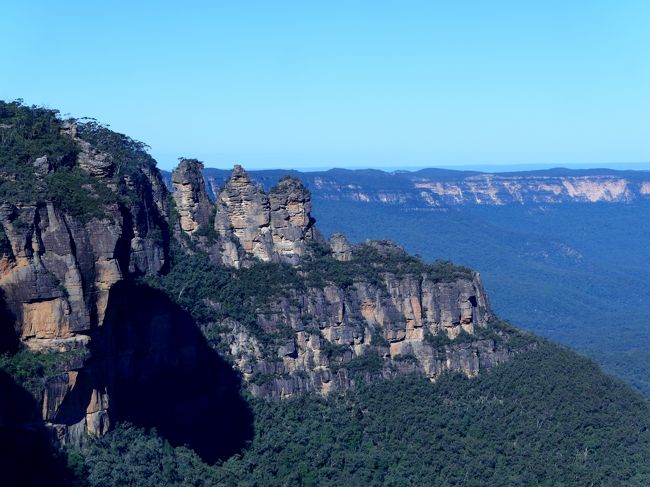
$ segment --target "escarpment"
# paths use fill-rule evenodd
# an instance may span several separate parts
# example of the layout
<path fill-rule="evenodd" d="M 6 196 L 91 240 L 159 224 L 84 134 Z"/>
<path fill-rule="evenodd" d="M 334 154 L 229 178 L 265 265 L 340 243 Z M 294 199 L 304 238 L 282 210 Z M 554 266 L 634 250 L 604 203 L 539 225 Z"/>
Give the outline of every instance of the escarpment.
<path fill-rule="evenodd" d="M 229 317 L 206 325 L 206 333 L 215 337 L 217 348 L 230 358 L 249 383 L 253 394 L 268 398 L 286 398 L 305 392 L 328 393 L 333 390 L 349 388 L 355 384 L 417 372 L 434 380 L 445 371 L 460 372 L 470 377 L 510 358 L 515 351 L 508 345 L 509 333 L 496 330 L 490 307 L 478 274 L 444 263 L 425 265 L 412 260 L 400 250 L 392 249 L 384 254 L 386 244 L 371 242 L 353 247 L 349 261 L 339 262 L 331 254 L 307 257 L 296 269 L 295 280 L 263 299 L 252 298 L 248 303 L 257 328 L 247 327 Z M 344 275 L 346 264 L 354 267 L 349 275 Z"/>
<path fill-rule="evenodd" d="M 11 327 L 24 346 L 57 364 L 54 375 L 32 391 L 45 420 L 62 440 L 76 442 L 86 433 L 100 435 L 106 432 L 110 424 L 108 412 L 110 402 L 108 386 L 89 365 L 94 338 L 104 326 L 114 285 L 137 276 L 159 272 L 167 263 L 167 244 L 161 236 L 166 232 L 167 208 L 167 191 L 153 163 L 138 165 L 123 159 L 123 154 L 114 155 L 84 139 L 84 130 L 89 139 L 116 135 L 99 126 L 81 128 L 73 121 L 61 122 L 45 111 L 40 117 L 51 126 L 43 136 L 66 149 L 58 158 L 48 154 L 50 147 L 33 147 L 34 151 L 43 151 L 46 155 L 20 153 L 21 133 L 16 131 L 13 144 L 3 148 L 3 168 L 14 169 L 13 176 L 3 180 L 1 187 L 3 198 L 0 208 L 0 287 L 7 317 L 2 325 L 6 330 Z M 130 139 L 121 136 L 122 151 L 136 151 Z"/>
<path fill-rule="evenodd" d="M 64 443 L 79 443 L 88 435 L 102 435 L 118 420 L 156 427 L 174 443 L 191 445 L 213 460 L 237 451 L 214 449 L 213 436 L 237 438 L 238 449 L 245 443 L 251 424 L 238 392 L 240 376 L 254 395 L 269 399 L 288 398 L 307 391 L 325 394 L 375 380 L 419 372 L 434 380 L 447 370 L 473 376 L 510 358 L 520 347 L 519 333 L 495 320 L 478 273 L 446 262 L 424 263 L 389 242 L 350 243 L 340 234 L 326 240 L 316 231 L 310 192 L 297 178 L 285 177 L 267 192 L 237 165 L 212 202 L 208 197 L 199 160 L 183 159 L 172 176 L 173 193 L 169 193 L 144 145 L 93 123 L 63 122 L 51 111 L 3 103 L 0 176 L 0 342 L 17 360 L 38 361 L 37 378 L 25 384 L 35 402 L 33 413 Z"/>
<path fill-rule="evenodd" d="M 202 326 L 213 345 L 239 369 L 254 394 L 268 398 L 285 398 L 304 392 L 326 393 L 362 382 L 414 372 L 423 373 L 434 380 L 444 371 L 455 371 L 474 377 L 480 370 L 507 360 L 514 352 L 507 344 L 509 333 L 493 331 L 491 310 L 478 273 L 447 263 L 424 264 L 390 242 L 371 242 L 353 246 L 340 234 L 327 241 L 317 233 L 311 214 L 311 197 L 304 185 L 295 178 L 284 178 L 267 193 L 258 185 L 254 184 L 239 165 L 218 194 L 213 208 L 214 226 L 205 231 L 186 232 L 186 247 L 207 255 L 211 261 L 233 269 L 224 275 L 224 289 L 199 289 L 204 303 Z M 263 280 L 266 288 L 250 293 L 233 283 Z M 197 189 L 207 198 L 203 181 L 197 181 Z M 228 314 L 227 309 L 245 309 L 246 313 Z M 176 289 L 167 289 L 171 297 Z"/>
<path fill-rule="evenodd" d="M 311 188 L 315 201 L 346 202 L 357 204 L 366 203 L 422 209 L 429 211 L 445 208 L 462 207 L 523 205 L 536 206 L 578 204 L 627 204 L 646 201 L 650 193 L 650 177 L 647 171 L 637 170 L 632 171 L 603 169 L 569 169 L 559 168 L 535 171 L 501 172 L 493 173 L 429 168 L 416 171 L 396 171 L 331 169 L 326 171 L 311 171 L 307 172 L 272 170 L 251 171 L 250 178 L 269 187 L 283 174 L 289 173 L 298 177 Z M 214 198 L 229 175 L 227 170 L 206 167 L 203 174 L 210 196 Z M 164 173 L 165 180 L 169 183 L 169 173 Z"/>
<path fill-rule="evenodd" d="M 123 406 L 132 392 L 125 393 L 124 383 L 152 383 L 142 377 L 165 375 L 167 383 L 191 384 L 187 377 L 202 378 L 208 369 L 223 392 L 237 381 L 223 370 L 193 323 L 164 294 L 153 295 L 138 291 L 137 280 L 163 272 L 169 267 L 169 194 L 151 157 L 145 151 L 143 145 L 93 122 L 60 121 L 55 111 L 24 107 L 17 103 L 0 103 L 0 304 L 0 353 L 10 352 L 3 360 L 5 370 L 14 371 L 33 401 L 24 415 L 33 426 L 42 423 L 62 443 L 80 443 L 87 435 L 102 436 L 116 420 L 132 418 L 133 405 Z M 150 389 L 152 401 L 165 402 L 164 410 L 182 407 L 159 381 L 157 392 Z M 217 386 L 209 385 L 186 395 L 185 410 L 200 394 L 204 405 Z M 187 437 L 177 438 L 178 443 L 191 443 Z M 11 424 L 1 413 L 0 424 Z M 180 334 L 179 327 L 190 328 Z M 150 402 L 146 407 L 161 407 Z"/>

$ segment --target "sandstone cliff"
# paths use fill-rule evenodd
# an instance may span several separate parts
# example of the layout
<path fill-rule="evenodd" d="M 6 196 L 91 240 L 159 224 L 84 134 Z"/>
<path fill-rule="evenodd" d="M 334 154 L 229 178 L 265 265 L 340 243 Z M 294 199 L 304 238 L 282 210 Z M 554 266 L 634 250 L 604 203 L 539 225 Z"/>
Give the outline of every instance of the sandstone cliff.
<path fill-rule="evenodd" d="M 311 215 L 311 198 L 304 185 L 294 178 L 284 178 L 267 193 L 252 182 L 242 167 L 236 166 L 231 176 L 219 191 L 213 211 L 216 244 L 210 244 L 207 237 L 186 232 L 199 249 L 209 254 L 212 260 L 240 270 L 231 276 L 236 282 L 251 279 L 245 271 L 257 261 L 277 264 L 270 279 L 284 280 L 275 292 L 266 291 L 267 296 L 248 296 L 231 303 L 233 292 L 205 291 L 205 302 L 213 311 L 213 318 L 203 320 L 204 329 L 217 349 L 242 372 L 253 393 L 268 398 L 286 398 L 301 392 L 327 393 L 332 390 L 350 387 L 356 382 L 420 371 L 433 380 L 446 370 L 457 371 L 471 376 L 509 358 L 513 352 L 505 343 L 508 336 L 488 333 L 491 311 L 478 274 L 446 263 L 427 265 L 409 256 L 400 248 L 387 242 L 372 242 L 352 247 L 342 235 L 334 235 L 328 243 L 315 232 Z M 222 313 L 233 306 L 250 310 L 248 324 Z M 205 199 L 203 182 L 198 180 L 197 188 Z M 361 372 L 350 375 L 349 370 Z"/>
<path fill-rule="evenodd" d="M 236 166 L 220 192 L 213 206 L 210 202 L 201 176 L 202 163 L 184 160 L 173 173 L 174 197 L 180 214 L 182 231 L 190 235 L 199 230 L 204 237 L 200 244 L 212 255 L 214 261 L 237 268 L 250 265 L 256 261 L 297 263 L 299 258 L 304 255 L 307 242 L 314 239 L 313 220 L 310 215 L 311 207 L 311 196 L 299 180 L 288 178 L 281 181 L 267 194 L 261 187 L 253 184 L 241 166 Z M 214 215 L 213 221 L 208 217 Z"/>
<path fill-rule="evenodd" d="M 174 190 L 174 200 L 180 216 L 180 221 L 181 229 L 185 232 L 192 233 L 202 226 L 208 226 L 210 217 L 211 204 L 206 193 L 202 176 L 203 165 L 199 161 L 183 159 L 172 175 L 172 183 Z"/>
<path fill-rule="evenodd" d="M 26 111 L 3 122 L 2 129 L 14 131 L 4 140 L 0 185 L 0 344 L 5 347 L 7 333 L 20 341 L 22 348 L 44 362 L 39 379 L 29 383 L 35 412 L 62 443 L 78 443 L 89 435 L 103 435 L 115 421 L 125 420 L 156 427 L 176 444 L 191 443 L 208 456 L 221 455 L 208 448 L 216 434 L 239 435 L 252 423 L 239 396 L 239 371 L 253 394 L 269 399 L 286 398 L 305 392 L 327 393 L 363 382 L 419 372 L 434 380 L 447 370 L 472 376 L 508 359 L 517 349 L 510 340 L 517 332 L 495 324 L 479 274 L 444 261 L 426 265 L 389 241 L 350 245 L 341 234 L 326 241 L 315 229 L 309 190 L 296 178 L 283 178 L 267 192 L 237 165 L 211 203 L 201 173 L 202 163 L 185 158 L 171 177 L 175 191 L 170 194 L 143 145 L 94 123 L 61 122 L 51 110 L 36 111 L 13 105 L 6 112 Z M 20 116 L 39 118 L 40 136 L 19 125 Z"/>
<path fill-rule="evenodd" d="M 158 273 L 166 265 L 168 244 L 162 236 L 166 232 L 167 210 L 167 191 L 152 161 L 139 164 L 123 160 L 125 154 L 135 150 L 130 139 L 98 126 L 80 127 L 74 121 L 60 122 L 50 112 L 29 115 L 42 118 L 48 125 L 48 132 L 42 135 L 49 142 L 42 149 L 45 155 L 37 157 L 14 150 L 22 140 L 20 130 L 14 133 L 14 144 L 3 148 L 3 168 L 11 168 L 12 155 L 27 159 L 23 164 L 14 166 L 13 178 L 5 181 L 0 209 L 0 290 L 4 311 L 3 334 L 11 327 L 24 346 L 59 364 L 57 374 L 32 391 L 42 413 L 42 417 L 63 441 L 79 441 L 84 434 L 102 435 L 110 426 L 108 384 L 89 372 L 94 338 L 106 324 L 106 317 L 111 311 L 112 293 L 117 284 L 135 276 Z M 105 146 L 119 142 L 122 151 L 111 154 L 100 144 L 90 144 L 93 138 L 102 139 Z M 51 146 L 64 147 L 64 153 L 53 158 Z M 108 144 L 105 135 L 113 138 Z"/>
<path fill-rule="evenodd" d="M 374 241 L 351 250 L 350 265 L 359 259 L 365 267 L 372 260 L 377 267 L 375 276 L 359 274 L 351 283 L 336 282 L 335 275 L 328 276 L 318 264 L 302 263 L 300 274 L 315 285 L 289 286 L 266 302 L 256 301 L 249 303 L 261 332 L 255 332 L 230 318 L 206 326 L 207 334 L 217 329 L 219 349 L 241 370 L 253 393 L 266 398 L 286 398 L 302 392 L 328 393 L 333 390 L 347 388 L 357 383 L 419 371 L 434 381 L 444 371 L 460 372 L 472 376 L 508 359 L 514 353 L 507 344 L 508 334 L 494 333 L 490 308 L 478 274 L 470 272 L 441 276 L 437 266 L 423 266 L 407 272 L 384 266 L 372 256 L 364 258 L 363 253 L 373 250 Z M 383 256 L 379 259 L 400 259 L 406 256 Z M 318 261 L 325 262 L 334 256 L 318 257 Z M 316 283 L 314 273 L 319 273 L 322 281 Z"/>

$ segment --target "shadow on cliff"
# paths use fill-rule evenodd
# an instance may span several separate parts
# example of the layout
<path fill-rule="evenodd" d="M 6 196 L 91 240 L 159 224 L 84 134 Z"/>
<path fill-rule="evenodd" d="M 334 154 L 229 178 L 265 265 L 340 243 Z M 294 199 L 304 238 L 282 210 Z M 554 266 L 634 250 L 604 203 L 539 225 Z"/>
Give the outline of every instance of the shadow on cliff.
<path fill-rule="evenodd" d="M 15 318 L 8 308 L 4 296 L 4 291 L 0 288 L 0 354 L 8 352 L 11 353 L 15 353 L 19 346 L 19 340 L 14 327 L 15 322 Z"/>
<path fill-rule="evenodd" d="M 62 452 L 52 444 L 51 437 L 42 420 L 39 405 L 33 396 L 16 382 L 8 373 L 0 368 L 0 485 L 70 485 L 74 479 L 74 474 L 67 468 L 67 460 Z M 0 354 L 17 352 L 19 346 L 19 340 L 14 330 L 15 319 L 6 306 L 3 292 L 0 288 Z"/>
<path fill-rule="evenodd" d="M 158 433 L 173 445 L 186 445 L 193 449 L 207 462 L 224 459 L 242 450 L 253 436 L 253 416 L 248 404 L 240 395 L 241 379 L 231 366 L 210 347 L 192 317 L 160 291 L 138 284 L 125 282 L 115 285 L 111 290 L 105 323 L 90 343 L 93 356 L 91 368 L 93 375 L 106 383 L 109 393 L 112 422 L 127 421 L 146 428 L 155 427 Z"/>
<path fill-rule="evenodd" d="M 74 481 L 75 475 L 68 469 L 66 456 L 52 445 L 51 438 L 41 419 L 38 405 L 34 398 L 5 372 L 0 369 L 0 485 L 47 485 L 56 486 L 71 485 Z"/>

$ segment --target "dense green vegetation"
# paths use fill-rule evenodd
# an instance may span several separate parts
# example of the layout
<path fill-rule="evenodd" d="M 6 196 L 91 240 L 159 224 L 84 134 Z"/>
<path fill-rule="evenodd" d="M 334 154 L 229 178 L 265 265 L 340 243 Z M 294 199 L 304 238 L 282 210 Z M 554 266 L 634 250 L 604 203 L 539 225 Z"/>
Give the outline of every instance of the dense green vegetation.
<path fill-rule="evenodd" d="M 209 246 L 217 242 L 219 236 L 217 230 L 215 229 L 216 207 L 212 207 L 210 215 L 209 220 L 207 225 L 202 225 L 194 232 L 193 237 L 205 237 Z"/>
<path fill-rule="evenodd" d="M 25 106 L 18 102 L 7 103 L 0 101 L 0 176 L 0 200 L 10 202 L 31 202 L 50 201 L 75 216 L 81 218 L 88 218 L 102 215 L 101 206 L 116 200 L 116 195 L 105 186 L 74 165 L 78 147 L 71 138 L 61 133 L 62 123 L 57 111 L 43 108 Z M 46 156 L 49 169 L 37 177 L 34 165 L 35 159 Z"/>
<path fill-rule="evenodd" d="M 437 261 L 431 264 L 426 263 L 421 260 L 406 253 L 403 249 L 388 241 L 364 242 L 352 248 L 352 260 L 345 262 L 341 262 L 333 258 L 329 249 L 323 244 L 316 242 L 311 242 L 308 256 L 301 264 L 301 270 L 306 274 L 307 284 L 312 287 L 323 287 L 328 281 L 340 287 L 349 287 L 356 281 L 363 280 L 370 282 L 379 287 L 383 287 L 383 274 L 389 273 L 401 278 L 406 275 L 425 276 L 433 282 L 447 282 L 459 279 L 472 279 L 473 275 L 471 269 L 456 265 L 448 261 Z"/>
<path fill-rule="evenodd" d="M 135 183 L 145 177 L 140 168 L 155 166 L 155 162 L 146 151 L 147 146 L 124 135 L 116 133 L 92 120 L 77 123 L 77 131 L 80 138 L 89 142 L 96 148 L 111 155 L 114 166 L 113 176 L 105 180 L 101 180 L 90 175 L 75 164 L 79 148 L 72 138 L 62 132 L 64 125 L 57 110 L 26 106 L 20 101 L 0 102 L 0 200 L 7 202 L 36 203 L 49 202 L 81 220 L 105 216 L 104 209 L 107 205 L 128 202 L 142 197 L 134 193 L 134 189 L 143 186 Z M 34 163 L 44 156 L 46 160 L 40 170 Z"/>
<path fill-rule="evenodd" d="M 82 363 L 84 352 L 76 350 L 64 352 L 34 352 L 27 349 L 22 349 L 13 354 L 7 353 L 0 355 L 0 371 L 3 371 L 10 375 L 20 386 L 31 392 L 36 393 L 41 391 L 48 379 L 60 374 L 69 371 L 71 363 Z"/>
<path fill-rule="evenodd" d="M 256 319 L 256 309 L 261 309 L 272 300 L 283 295 L 300 286 L 302 282 L 295 269 L 286 264 L 266 263 L 259 263 L 251 267 L 235 270 L 211 263 L 207 254 L 196 249 L 191 253 L 186 252 L 173 243 L 170 255 L 172 262 L 170 270 L 167 274 L 159 276 L 148 276 L 146 281 L 148 285 L 162 290 L 174 301 L 190 312 L 194 319 L 202 326 L 227 318 L 235 319 L 246 326 L 265 344 L 273 342 L 273 338 L 258 326 Z"/>
<path fill-rule="evenodd" d="M 647 485 L 650 480 L 650 411 L 648 402 L 631 392 L 626 386 L 602 374 L 592 363 L 567 350 L 541 342 L 536 349 L 474 379 L 449 374 L 433 384 L 417 376 L 375 384 L 326 398 L 310 396 L 283 402 L 252 401 L 255 417 L 255 439 L 244 452 L 214 466 L 205 465 L 190 449 L 171 447 L 155 434 L 124 425 L 82 451 L 90 485 L 198 485 L 266 486 L 281 485 L 376 485 L 397 486 L 462 485 L 466 486 L 575 485 Z"/>
<path fill-rule="evenodd" d="M 344 233 L 353 243 L 369 239 L 388 239 L 403 245 L 410 254 L 418 254 L 428 261 L 444 258 L 480 271 L 494 307 L 498 313 L 523 327 L 577 349 L 595 359 L 608 371 L 615 374 L 650 396 L 650 295 L 642 291 L 650 278 L 650 226 L 648 222 L 649 202 L 639 199 L 629 204 L 574 204 L 429 207 L 420 203 L 394 204 L 335 201 L 324 197 L 314 180 L 324 177 L 343 187 L 362 185 L 369 193 L 385 191 L 401 194 L 414 191 L 411 177 L 374 170 L 336 170 L 304 173 L 284 170 L 250 171 L 252 178 L 270 188 L 286 173 L 303 180 L 312 191 L 314 214 L 319 229 L 326 235 L 336 232 Z M 538 176 L 588 176 L 608 174 L 627 178 L 635 184 L 648 180 L 648 172 L 599 169 L 578 171 L 555 169 L 538 172 Z M 456 181 L 472 172 L 429 169 L 415 174 L 441 181 Z M 208 168 L 206 174 L 220 184 L 227 179 L 230 171 Z"/>
<path fill-rule="evenodd" d="M 60 134 L 61 121 L 56 110 L 25 106 L 19 101 L 9 103 L 0 101 L 0 175 L 0 198 L 5 202 L 14 199 L 29 201 L 36 193 L 41 194 L 46 188 L 33 176 L 34 170 L 33 162 L 39 157 L 46 156 L 49 162 L 54 168 L 72 166 L 78 149 L 71 139 Z"/>
<path fill-rule="evenodd" d="M 133 139 L 123 134 L 112 131 L 108 126 L 104 126 L 93 119 L 84 119 L 82 123 L 78 123 L 78 136 L 89 143 L 99 151 L 110 154 L 113 162 L 113 175 L 112 180 L 117 189 L 121 201 L 127 204 L 140 204 L 147 196 L 143 194 L 139 194 L 137 190 L 142 190 L 147 187 L 146 176 L 143 170 L 153 170 L 157 163 L 148 152 L 149 146 L 142 142 Z"/>
<path fill-rule="evenodd" d="M 128 175 L 132 177 L 139 177 L 141 167 L 155 168 L 156 162 L 148 152 L 149 146 L 142 142 L 134 140 L 126 135 L 112 131 L 109 127 L 101 124 L 94 119 L 84 119 L 78 125 L 78 136 L 100 151 L 111 154 L 114 166 L 114 172 L 119 176 Z"/>
<path fill-rule="evenodd" d="M 63 167 L 50 174 L 43 180 L 44 184 L 43 189 L 37 193 L 38 197 L 37 202 L 47 201 L 53 203 L 55 207 L 63 209 L 66 213 L 76 217 L 82 221 L 86 221 L 92 218 L 101 218 L 105 216 L 105 206 L 111 204 L 115 204 L 121 201 L 119 196 L 106 185 L 77 167 Z"/>
<path fill-rule="evenodd" d="M 477 330 L 475 337 L 499 339 L 507 331 L 511 348 L 529 350 L 472 380 L 460 375 L 444 375 L 435 385 L 418 375 L 376 383 L 327 397 L 307 396 L 277 403 L 246 398 L 254 413 L 255 437 L 245 449 L 225 461 L 208 466 L 188 447 L 174 448 L 155 433 L 124 424 L 79 450 L 70 450 L 68 469 L 54 478 L 84 485 L 388 485 L 650 485 L 650 403 L 576 354 L 525 334 L 515 333 L 508 323 L 494 319 L 489 328 Z M 609 247 L 573 239 L 573 232 L 587 238 L 592 232 L 574 223 L 553 227 L 543 214 L 519 214 L 517 209 L 420 213 L 389 209 L 379 217 L 367 206 L 336 213 L 336 220 L 324 218 L 324 229 L 351 231 L 352 239 L 393 238 L 430 260 L 444 255 L 485 270 L 488 287 L 496 287 L 497 310 L 512 309 L 508 315 L 552 336 L 574 341 L 584 350 L 594 347 L 594 354 L 642 390 L 648 387 L 648 333 L 640 328 L 644 315 L 625 317 L 627 326 L 614 331 L 621 343 L 602 352 L 606 340 L 567 329 L 573 319 L 593 321 L 592 331 L 605 332 L 622 318 L 597 301 L 605 297 L 638 310 L 644 299 L 636 293 L 650 275 L 650 260 L 610 272 L 614 263 L 624 261 L 630 251 L 646 257 L 647 241 L 624 240 L 628 247 L 608 254 L 606 264 L 596 265 L 594 257 Z M 297 268 L 282 264 L 262 263 L 236 271 L 213 263 L 188 238 L 189 254 L 172 243 L 170 270 L 161 276 L 147 276 L 146 283 L 163 291 L 192 314 L 217 349 L 220 330 L 212 322 L 232 317 L 249 328 L 266 345 L 278 345 L 285 336 L 281 326 L 271 334 L 260 327 L 255 317 L 278 298 L 291 298 L 294 291 L 330 283 L 346 288 L 361 278 L 383 288 L 383 273 L 425 276 L 437 283 L 472 277 L 470 269 L 439 260 L 429 265 L 384 241 L 355 245 L 351 262 L 337 262 L 320 244 L 311 245 L 309 257 Z M 155 166 L 144 145 L 91 121 L 79 125 L 79 136 L 113 157 L 115 174 L 103 183 L 73 165 L 78 149 L 61 131 L 62 124 L 56 111 L 0 102 L 0 197 L 4 201 L 51 201 L 79 219 L 101 216 L 106 203 L 128 204 L 143 196 L 133 193 L 128 183 L 146 176 L 138 169 Z M 46 382 L 85 358 L 77 352 L 44 354 L 23 350 L 0 356 L 0 376 L 8 383 L 37 395 Z M 344 362 L 350 375 L 379 372 L 385 364 L 380 355 L 369 353 Z M 322 350 L 331 358 L 335 372 L 350 352 L 349 347 L 325 342 Z M 47 155 L 49 170 L 35 177 L 33 161 Z M 451 342 L 445 335 L 426 335 L 427 342 L 441 348 Z M 58 471 L 64 467 L 56 451 L 43 452 Z M 212 227 L 196 236 L 214 244 L 219 237 Z M 251 381 L 262 385 L 274 376 L 259 373 Z M 20 436 L 0 441 L 0 446 L 19 444 Z M 394 360 L 408 363 L 418 359 L 405 353 Z M 622 229 L 613 216 L 606 231 Z M 557 242 L 544 235 L 552 231 L 563 238 Z M 382 336 L 372 336 L 375 343 L 387 345 Z M 228 442 L 228 437 L 215 435 L 214 442 Z M 474 338 L 462 333 L 455 343 Z M 632 368 L 625 359 L 635 356 Z"/>

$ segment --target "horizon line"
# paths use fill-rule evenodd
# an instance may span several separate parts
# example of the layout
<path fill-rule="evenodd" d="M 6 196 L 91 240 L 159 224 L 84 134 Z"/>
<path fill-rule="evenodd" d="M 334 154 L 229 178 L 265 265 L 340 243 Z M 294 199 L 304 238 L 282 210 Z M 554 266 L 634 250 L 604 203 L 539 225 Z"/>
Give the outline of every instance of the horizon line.
<path fill-rule="evenodd" d="M 332 165 L 322 166 L 310 166 L 298 168 L 276 167 L 261 167 L 256 164 L 250 166 L 237 162 L 227 166 L 214 166 L 202 161 L 205 169 L 211 169 L 229 171 L 236 165 L 240 165 L 248 171 L 288 171 L 304 173 L 315 172 L 324 172 L 334 170 L 343 170 L 356 171 L 373 170 L 387 173 L 414 172 L 430 169 L 447 170 L 461 172 L 471 171 L 480 172 L 524 172 L 528 171 L 561 169 L 576 170 L 596 170 L 641 171 L 650 171 L 650 162 L 630 162 L 590 163 L 579 163 L 555 164 L 533 163 L 511 164 L 507 163 L 499 164 L 436 165 L 390 166 L 379 166 L 363 165 L 355 166 L 347 165 L 336 166 Z M 159 170 L 170 172 L 174 169 L 165 169 L 158 166 Z"/>

